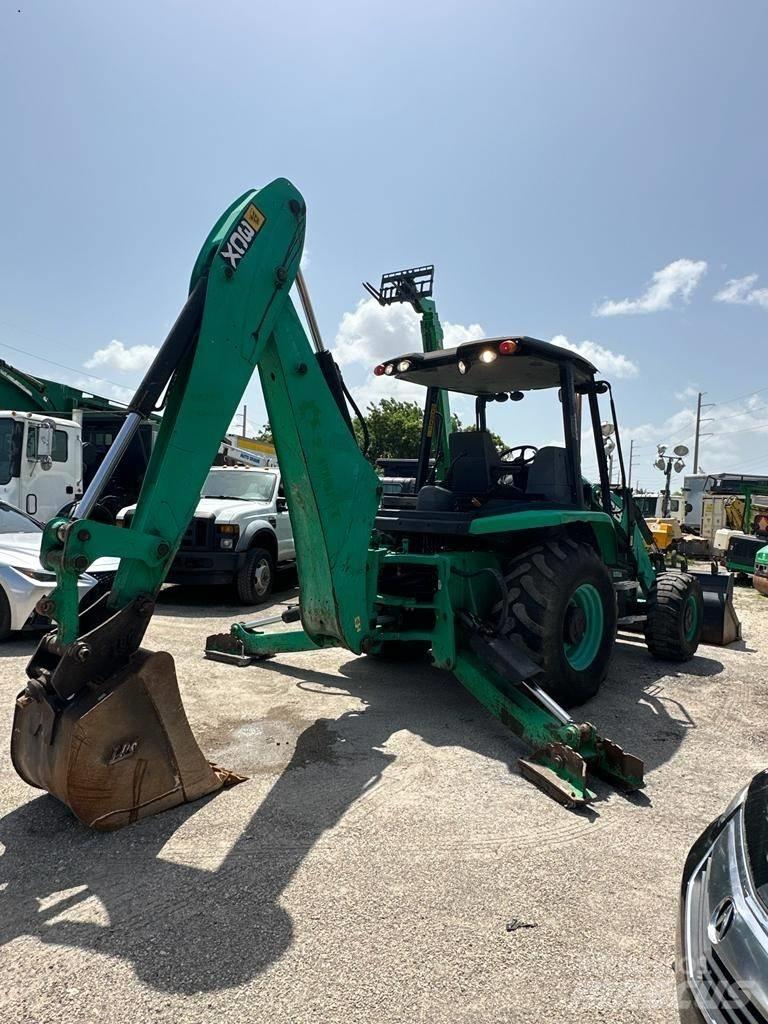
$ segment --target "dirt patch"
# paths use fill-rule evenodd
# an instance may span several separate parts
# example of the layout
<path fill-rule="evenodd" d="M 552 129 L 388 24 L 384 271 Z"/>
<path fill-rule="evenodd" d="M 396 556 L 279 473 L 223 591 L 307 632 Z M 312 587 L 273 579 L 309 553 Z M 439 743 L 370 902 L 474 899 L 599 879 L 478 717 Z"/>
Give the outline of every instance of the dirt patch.
<path fill-rule="evenodd" d="M 270 714 L 257 720 L 226 720 L 209 729 L 200 730 L 199 741 L 208 756 L 213 760 L 249 775 L 270 774 L 288 768 L 298 768 L 317 763 L 334 763 L 338 756 L 334 749 L 339 737 L 326 718 L 310 722 L 291 707 L 286 705 L 274 708 Z"/>

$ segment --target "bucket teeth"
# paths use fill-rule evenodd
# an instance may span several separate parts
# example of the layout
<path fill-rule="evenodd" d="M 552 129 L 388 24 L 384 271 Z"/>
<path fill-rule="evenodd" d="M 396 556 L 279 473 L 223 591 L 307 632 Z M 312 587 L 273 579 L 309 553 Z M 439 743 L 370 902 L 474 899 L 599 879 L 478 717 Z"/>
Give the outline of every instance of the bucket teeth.
<path fill-rule="evenodd" d="M 210 764 L 203 755 L 191 731 L 180 696 L 173 660 L 168 653 L 139 650 L 126 666 L 103 683 L 89 686 L 63 705 L 41 695 L 39 687 L 29 688 L 17 697 L 12 736 L 12 760 L 17 771 L 29 784 L 48 791 L 68 806 L 83 824 L 102 830 L 114 829 L 240 782 L 242 777 Z"/>

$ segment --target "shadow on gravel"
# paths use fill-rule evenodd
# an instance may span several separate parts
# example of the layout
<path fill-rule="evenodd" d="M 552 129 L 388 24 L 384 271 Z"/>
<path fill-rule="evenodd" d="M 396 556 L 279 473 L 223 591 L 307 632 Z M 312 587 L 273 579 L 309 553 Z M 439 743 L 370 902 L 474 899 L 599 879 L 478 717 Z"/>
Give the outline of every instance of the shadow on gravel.
<path fill-rule="evenodd" d="M 0 945 L 27 933 L 43 941 L 119 958 L 132 964 L 140 980 L 158 991 L 189 994 L 225 989 L 249 981 L 281 957 L 293 940 L 293 921 L 281 905 L 281 896 L 311 849 L 379 779 L 395 757 L 385 747 L 392 734 L 405 728 L 432 745 L 462 747 L 517 770 L 516 760 L 524 751 L 518 740 L 469 696 L 450 674 L 427 667 L 352 657 L 334 674 L 313 670 L 310 656 L 298 666 L 271 661 L 241 672 L 278 673 L 296 679 L 301 690 L 355 695 L 365 710 L 345 713 L 332 720 L 320 719 L 308 727 L 298 720 L 291 738 L 292 756 L 221 866 L 215 871 L 175 864 L 158 856 L 165 843 L 201 805 L 188 805 L 114 833 L 100 834 L 83 829 L 62 805 L 48 797 L 36 798 L 0 820 L 0 884 Z M 653 661 L 640 643 L 621 642 L 602 694 L 578 711 L 578 717 L 594 721 L 601 731 L 645 759 L 647 771 L 670 759 L 695 723 L 682 704 L 667 699 L 659 682 L 679 667 Z M 678 668 L 694 685 L 723 671 L 721 663 L 707 653 Z M 109 923 L 94 923 L 79 905 L 98 896 Z M 262 723 L 261 744 L 269 730 L 269 718 Z M 583 824 L 586 829 L 599 815 L 593 811 Z"/>

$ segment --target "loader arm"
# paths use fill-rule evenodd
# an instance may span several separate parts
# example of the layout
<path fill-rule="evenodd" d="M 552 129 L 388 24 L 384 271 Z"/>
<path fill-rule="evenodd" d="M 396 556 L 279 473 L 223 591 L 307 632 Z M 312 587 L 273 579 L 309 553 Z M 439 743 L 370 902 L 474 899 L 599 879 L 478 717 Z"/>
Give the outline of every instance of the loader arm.
<path fill-rule="evenodd" d="M 188 301 L 130 404 L 125 424 L 72 518 L 54 518 L 45 528 L 40 559 L 57 574 L 57 586 L 41 611 L 55 619 L 57 629 L 42 640 L 28 667 L 28 684 L 17 699 L 12 742 L 13 763 L 23 779 L 58 796 L 89 824 L 108 829 L 211 791 L 230 779 L 206 765 L 186 722 L 170 657 L 139 650 L 158 593 L 198 501 L 207 474 L 253 372 L 258 365 L 290 507 L 302 586 L 301 619 L 310 644 L 341 644 L 359 654 L 369 629 L 366 595 L 367 553 L 378 502 L 376 475 L 361 453 L 319 366 L 288 295 L 301 261 L 307 209 L 299 192 L 283 178 L 261 189 L 247 192 L 222 215 L 205 242 L 194 267 Z M 129 529 L 107 525 L 87 518 L 140 420 L 157 408 L 164 394 L 162 422 Z M 78 608 L 77 579 L 97 558 L 112 555 L 122 560 L 110 590 L 83 612 Z"/>

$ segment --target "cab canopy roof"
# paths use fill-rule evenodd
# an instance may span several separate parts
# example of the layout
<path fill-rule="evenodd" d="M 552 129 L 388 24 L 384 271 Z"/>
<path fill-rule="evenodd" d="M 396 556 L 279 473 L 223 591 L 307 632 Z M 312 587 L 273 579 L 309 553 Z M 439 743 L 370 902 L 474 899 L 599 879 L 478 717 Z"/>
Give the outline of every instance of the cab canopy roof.
<path fill-rule="evenodd" d="M 503 392 L 547 389 L 561 387 L 561 369 L 568 364 L 572 367 L 575 386 L 593 380 L 596 368 L 584 358 L 560 346 L 523 336 L 494 338 L 466 343 L 457 347 L 426 353 L 411 353 L 388 360 L 375 368 L 375 373 L 422 385 L 473 395 L 485 395 Z"/>

